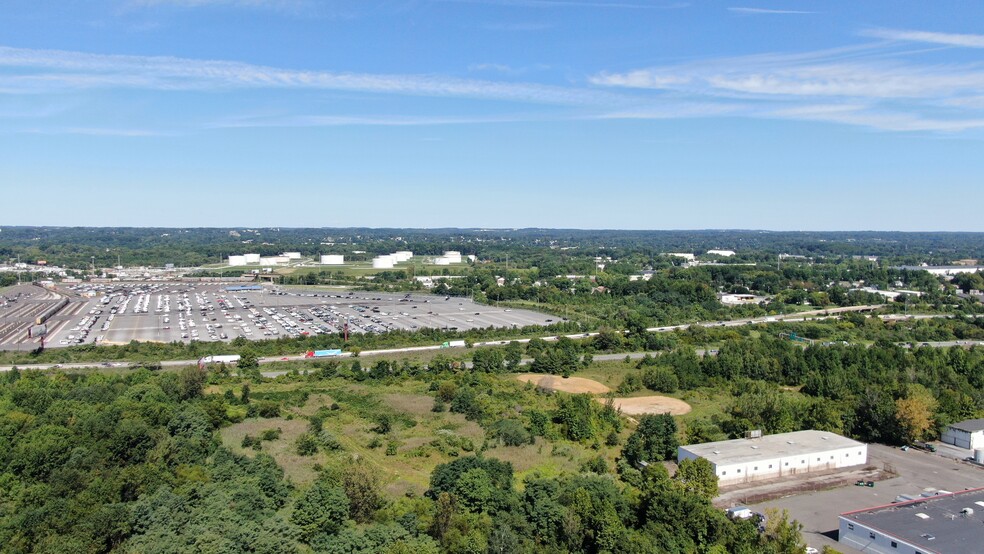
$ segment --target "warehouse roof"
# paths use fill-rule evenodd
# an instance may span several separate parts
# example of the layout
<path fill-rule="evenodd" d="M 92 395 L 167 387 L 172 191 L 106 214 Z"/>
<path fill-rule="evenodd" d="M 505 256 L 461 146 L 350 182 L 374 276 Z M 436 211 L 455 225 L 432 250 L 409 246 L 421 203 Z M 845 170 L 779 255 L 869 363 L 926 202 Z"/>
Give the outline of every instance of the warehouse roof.
<path fill-rule="evenodd" d="M 849 522 L 854 521 L 888 536 L 894 537 L 929 552 L 968 552 L 979 551 L 984 511 L 984 488 L 970 490 L 845 513 L 840 516 Z"/>
<path fill-rule="evenodd" d="M 807 453 L 862 446 L 859 442 L 830 432 L 809 430 L 788 433 L 768 435 L 755 439 L 738 439 L 682 446 L 680 448 L 708 460 L 716 465 L 727 465 L 757 460 L 779 458 Z"/>
<path fill-rule="evenodd" d="M 951 424 L 949 426 L 956 429 L 967 432 L 971 432 L 971 433 L 984 430 L 984 419 L 970 419 Z"/>

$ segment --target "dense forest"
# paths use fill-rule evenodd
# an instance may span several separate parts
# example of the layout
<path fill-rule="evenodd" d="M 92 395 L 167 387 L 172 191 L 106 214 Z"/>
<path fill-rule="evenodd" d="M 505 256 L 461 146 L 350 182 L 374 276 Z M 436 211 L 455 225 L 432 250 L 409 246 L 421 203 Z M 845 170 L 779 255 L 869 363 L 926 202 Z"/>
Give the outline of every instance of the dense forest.
<path fill-rule="evenodd" d="M 775 261 L 778 254 L 825 258 L 860 256 L 881 256 L 899 264 L 946 263 L 965 258 L 984 258 L 984 243 L 980 233 L 822 232 L 785 232 L 725 230 L 688 231 L 640 231 L 532 229 L 444 229 L 296 228 L 233 229 L 219 228 L 111 228 L 47 227 L 3 227 L 0 233 L 0 260 L 19 258 L 23 261 L 43 260 L 69 268 L 86 269 L 94 258 L 97 266 L 134 265 L 162 266 L 166 263 L 189 267 L 225 262 L 226 256 L 247 251 L 273 256 L 284 251 L 297 251 L 308 256 L 336 253 L 367 261 L 371 256 L 406 249 L 421 255 L 438 255 L 445 250 L 456 250 L 490 260 L 509 260 L 514 267 L 542 266 L 544 262 L 554 263 L 570 274 L 589 267 L 593 257 L 624 258 L 638 256 L 654 261 L 667 252 L 702 253 L 710 249 L 730 249 L 738 252 L 740 261 Z M 351 251 L 366 250 L 361 257 Z"/>
<path fill-rule="evenodd" d="M 658 463 L 640 473 L 624 460 L 667 456 L 675 443 L 675 422 L 668 416 L 651 416 L 628 436 L 619 472 L 614 472 L 603 457 L 584 465 L 580 472 L 551 476 L 530 475 L 517 484 L 512 465 L 495 457 L 495 443 L 524 443 L 537 434 L 557 443 L 590 443 L 606 436 L 617 445 L 622 422 L 615 410 L 579 395 L 530 401 L 554 407 L 512 415 L 495 408 L 538 393 L 516 385 L 496 385 L 487 377 L 434 368 L 429 376 L 436 412 L 447 408 L 487 427 L 489 438 L 480 446 L 455 442 L 455 456 L 434 466 L 424 492 L 395 498 L 383 495 L 379 475 L 367 469 L 328 430 L 333 418 L 366 404 L 366 399 L 345 387 L 355 379 L 386 382 L 420 378 L 380 365 L 369 371 L 332 365 L 295 379 L 328 388 L 340 400 L 304 417 L 306 429 L 292 447 L 302 457 L 329 450 L 333 457 L 305 484 L 294 483 L 262 445 L 280 437 L 279 429 L 241 441 L 249 454 L 237 453 L 222 444 L 218 431 L 237 422 L 272 421 L 287 425 L 282 413 L 309 401 L 309 391 L 280 385 L 275 393 L 262 394 L 263 380 L 245 381 L 192 367 L 173 373 L 132 372 L 127 375 L 8 373 L 0 384 L 0 539 L 3 552 L 256 552 L 395 553 L 460 552 L 629 552 L 802 553 L 798 525 L 775 513 L 760 530 L 753 521 L 732 521 L 709 503 L 718 489 L 708 464 L 682 464 L 672 476 Z M 374 420 L 368 433 L 389 441 L 387 456 L 397 454 L 392 437 L 398 428 L 413 424 L 407 415 L 371 410 Z"/>

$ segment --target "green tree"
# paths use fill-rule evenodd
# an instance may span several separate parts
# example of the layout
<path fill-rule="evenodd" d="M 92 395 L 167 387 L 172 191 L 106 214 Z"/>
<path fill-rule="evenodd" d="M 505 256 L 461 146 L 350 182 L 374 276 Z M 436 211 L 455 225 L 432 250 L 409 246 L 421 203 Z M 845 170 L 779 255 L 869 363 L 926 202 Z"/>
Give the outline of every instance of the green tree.
<path fill-rule="evenodd" d="M 688 493 L 697 495 L 710 500 L 716 496 L 718 491 L 718 479 L 710 462 L 702 457 L 694 459 L 684 459 L 680 463 L 673 479 Z"/>
<path fill-rule="evenodd" d="M 252 348 L 248 348 L 241 351 L 240 358 L 237 362 L 237 367 L 241 370 L 248 370 L 257 369 L 259 366 L 259 358 L 256 352 Z"/>
<path fill-rule="evenodd" d="M 349 500 L 346 495 L 343 488 L 322 478 L 314 482 L 301 496 L 296 502 L 291 517 L 291 522 L 298 526 L 302 539 L 308 541 L 315 535 L 319 533 L 332 533 L 341 527 L 349 513 Z"/>
<path fill-rule="evenodd" d="M 622 455 L 630 464 L 635 465 L 642 461 L 651 463 L 675 458 L 678 445 L 676 422 L 670 414 L 659 414 L 657 415 L 646 415 L 642 417 L 637 428 L 628 438 L 622 450 Z"/>
<path fill-rule="evenodd" d="M 208 377 L 206 368 L 195 365 L 187 367 L 181 370 L 178 381 L 181 399 L 185 400 L 197 398 L 202 396 L 203 389 Z"/>
<path fill-rule="evenodd" d="M 346 496 L 349 500 L 349 514 L 352 519 L 360 523 L 367 523 L 371 521 L 375 513 L 384 506 L 385 502 L 381 492 L 378 478 L 375 472 L 363 465 L 349 465 L 342 472 L 342 484 Z"/>

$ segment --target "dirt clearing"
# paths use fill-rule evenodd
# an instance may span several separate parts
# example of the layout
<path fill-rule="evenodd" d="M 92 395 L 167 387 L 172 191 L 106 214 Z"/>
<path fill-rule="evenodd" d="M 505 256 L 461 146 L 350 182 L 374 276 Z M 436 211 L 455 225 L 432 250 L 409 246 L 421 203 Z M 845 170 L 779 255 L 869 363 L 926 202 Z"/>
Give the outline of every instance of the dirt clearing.
<path fill-rule="evenodd" d="M 691 406 L 687 403 L 681 400 L 674 398 L 662 396 L 647 396 L 643 397 L 623 398 L 613 398 L 615 408 L 620 409 L 623 414 L 630 415 L 639 415 L 669 413 L 672 415 L 682 415 L 691 411 Z M 598 401 L 604 403 L 608 400 L 600 397 Z"/>
<path fill-rule="evenodd" d="M 575 377 L 563 378 L 559 376 L 538 374 L 522 374 L 517 376 L 518 380 L 531 383 L 542 389 L 553 391 L 559 391 L 571 393 L 583 393 L 602 394 L 611 391 L 608 387 L 596 381 L 589 379 Z"/>

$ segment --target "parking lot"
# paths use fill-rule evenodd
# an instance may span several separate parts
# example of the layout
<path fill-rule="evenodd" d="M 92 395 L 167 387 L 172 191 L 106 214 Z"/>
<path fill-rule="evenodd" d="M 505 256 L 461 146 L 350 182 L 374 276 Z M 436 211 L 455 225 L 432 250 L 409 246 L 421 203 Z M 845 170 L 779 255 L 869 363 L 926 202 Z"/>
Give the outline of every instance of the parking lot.
<path fill-rule="evenodd" d="M 240 337 L 257 340 L 343 332 L 346 326 L 351 334 L 434 328 L 457 330 L 491 327 L 516 327 L 551 324 L 555 317 L 530 311 L 498 308 L 477 304 L 469 299 L 422 294 L 400 294 L 281 288 L 269 286 L 256 290 L 243 290 L 231 285 L 148 282 L 131 283 L 82 284 L 72 287 L 73 292 L 84 297 L 75 299 L 51 320 L 46 343 L 50 348 L 81 344 L 124 344 L 132 341 L 230 341 Z"/>
<path fill-rule="evenodd" d="M 756 512 L 762 512 L 767 508 L 787 509 L 792 517 L 803 524 L 803 536 L 808 545 L 819 549 L 824 545 L 829 545 L 845 553 L 854 553 L 858 551 L 837 543 L 838 515 L 845 512 L 892 503 L 900 494 L 918 495 L 927 490 L 943 490 L 955 492 L 970 488 L 984 487 L 984 468 L 967 464 L 939 454 L 912 449 L 906 451 L 878 444 L 869 444 L 869 465 L 882 469 L 887 468 L 897 473 L 897 477 L 878 481 L 873 488 L 850 485 L 829 490 L 797 494 L 749 506 Z"/>

